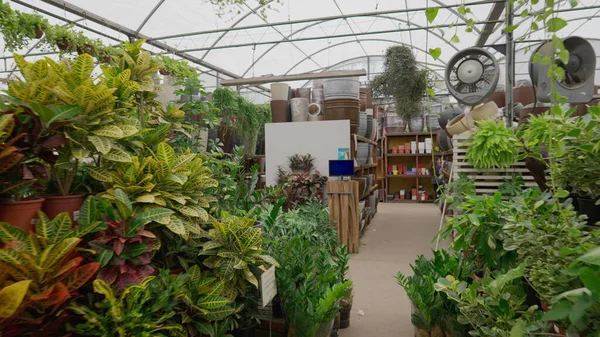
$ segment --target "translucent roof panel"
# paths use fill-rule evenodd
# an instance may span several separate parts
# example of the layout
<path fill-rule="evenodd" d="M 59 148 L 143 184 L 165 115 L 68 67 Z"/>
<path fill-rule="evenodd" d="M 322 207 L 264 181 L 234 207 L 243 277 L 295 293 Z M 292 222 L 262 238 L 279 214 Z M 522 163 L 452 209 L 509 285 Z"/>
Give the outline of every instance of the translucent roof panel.
<path fill-rule="evenodd" d="M 370 74 L 361 80 L 366 82 L 382 70 L 382 57 L 389 46 L 403 44 L 411 47 L 420 65 L 433 71 L 442 78 L 446 63 L 459 50 L 477 45 L 489 15 L 499 0 L 283 0 L 267 0 L 266 6 L 254 0 L 220 9 L 207 0 L 107 0 L 101 1 L 79 0 L 13 0 L 7 2 L 15 9 L 27 12 L 37 10 L 53 23 L 67 24 L 73 23 L 91 38 L 101 38 L 106 45 L 138 37 L 147 38 L 146 48 L 154 53 L 174 54 L 198 65 L 209 88 L 217 86 L 222 79 L 314 72 L 335 69 L 366 69 Z M 573 10 L 561 9 L 561 16 L 570 23 L 562 32 L 560 36 L 578 35 L 589 38 L 600 38 L 596 29 L 600 12 L 600 0 L 579 0 L 579 6 Z M 528 48 L 549 36 L 544 31 L 537 31 L 525 36 L 531 21 L 531 16 L 519 17 L 524 8 L 517 7 L 514 21 L 523 25 L 515 31 L 515 38 L 527 37 L 527 41 L 517 41 L 517 80 L 527 74 L 527 57 L 531 52 Z M 502 30 L 505 11 L 498 19 L 487 41 L 487 46 L 505 43 Z M 58 58 L 57 50 L 41 50 L 33 44 L 18 52 L 34 59 L 47 55 Z M 15 66 L 10 52 L 4 50 L 0 63 L 0 77 L 7 78 Z M 424 8 L 428 7 L 441 7 L 434 23 L 428 23 Z M 268 85 L 244 89 L 253 92 L 263 92 L 268 99 Z M 456 11 L 463 2 L 472 11 L 463 17 Z M 441 57 L 435 61 L 428 53 L 429 49 L 441 48 Z M 476 22 L 472 33 L 464 32 L 467 19 Z M 495 51 L 498 60 L 504 57 Z M 456 35 L 460 41 L 452 38 Z M 305 85 L 305 81 L 296 84 Z"/>

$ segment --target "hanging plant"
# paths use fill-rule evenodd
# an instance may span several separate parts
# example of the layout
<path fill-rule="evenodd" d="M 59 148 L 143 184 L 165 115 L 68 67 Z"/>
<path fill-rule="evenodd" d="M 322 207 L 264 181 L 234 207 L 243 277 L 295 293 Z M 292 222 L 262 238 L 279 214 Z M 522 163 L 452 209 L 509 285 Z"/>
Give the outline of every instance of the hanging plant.
<path fill-rule="evenodd" d="M 412 51 L 408 46 L 400 45 L 389 47 L 386 52 L 386 56 L 383 73 L 376 76 L 371 83 L 371 88 L 374 97 L 393 97 L 395 101 L 397 114 L 406 121 L 410 120 L 421 115 L 423 111 L 422 101 L 425 96 L 428 85 L 428 71 L 418 68 L 418 64 Z"/>
<path fill-rule="evenodd" d="M 4 3 L 0 3 L 0 29 L 4 38 L 5 44 L 5 49 L 12 51 L 16 51 L 24 48 L 29 45 L 31 39 L 38 39 L 42 37 L 44 31 L 49 24 L 47 20 L 40 15 L 24 13 L 16 10 L 12 10 L 8 4 Z"/>

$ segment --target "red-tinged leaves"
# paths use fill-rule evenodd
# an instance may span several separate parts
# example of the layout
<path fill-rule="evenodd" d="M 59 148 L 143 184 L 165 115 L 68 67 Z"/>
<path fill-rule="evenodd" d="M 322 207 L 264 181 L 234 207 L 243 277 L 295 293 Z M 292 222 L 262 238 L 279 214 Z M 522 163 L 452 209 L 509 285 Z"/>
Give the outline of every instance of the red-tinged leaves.
<path fill-rule="evenodd" d="M 43 291 L 43 292 L 36 294 L 33 295 L 29 297 L 29 301 L 33 302 L 43 300 L 48 299 L 53 292 L 55 287 L 56 286 L 50 286 L 50 287 Z"/>
<path fill-rule="evenodd" d="M 97 262 L 92 262 L 87 264 L 76 269 L 65 281 L 69 291 L 74 291 L 78 289 L 87 283 L 94 275 L 98 270 L 101 264 Z"/>
<path fill-rule="evenodd" d="M 43 148 L 46 149 L 51 149 L 62 146 L 66 143 L 66 138 L 64 135 L 60 134 L 57 134 L 50 136 L 41 141 L 39 145 Z"/>
<path fill-rule="evenodd" d="M 49 295 L 47 299 L 38 301 L 40 306 L 45 307 L 51 307 L 53 306 L 58 307 L 62 304 L 69 298 L 71 297 L 70 293 L 68 289 L 62 282 L 58 282 L 54 287 L 54 291 Z"/>
<path fill-rule="evenodd" d="M 113 243 L 113 249 L 117 256 L 121 255 L 125 247 L 125 244 L 119 240 L 115 240 Z"/>
<path fill-rule="evenodd" d="M 103 269 L 98 273 L 97 278 L 102 280 L 108 284 L 111 285 L 116 281 L 118 276 L 118 272 L 116 268 L 112 267 L 108 267 L 104 269 Z"/>
<path fill-rule="evenodd" d="M 119 266 L 119 272 L 122 274 L 124 274 L 128 272 L 129 271 L 129 267 L 125 264 Z"/>
<path fill-rule="evenodd" d="M 59 271 L 54 275 L 54 277 L 58 277 L 66 273 L 71 271 L 75 268 L 79 266 L 83 260 L 83 258 L 81 257 L 77 257 L 67 262 L 61 266 Z"/>

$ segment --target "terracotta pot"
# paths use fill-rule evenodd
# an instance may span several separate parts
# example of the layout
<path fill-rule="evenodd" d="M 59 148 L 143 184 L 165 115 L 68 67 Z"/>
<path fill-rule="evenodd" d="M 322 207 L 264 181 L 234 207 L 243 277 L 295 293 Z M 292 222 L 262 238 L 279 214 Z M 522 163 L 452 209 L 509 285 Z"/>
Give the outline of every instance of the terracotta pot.
<path fill-rule="evenodd" d="M 82 47 L 77 47 L 77 52 L 80 56 L 81 55 L 85 53 L 92 55 L 93 55 L 95 51 L 95 47 L 93 45 L 89 44 L 86 44 Z"/>
<path fill-rule="evenodd" d="M 504 107 L 506 103 L 505 92 L 495 92 L 491 94 L 485 102 L 485 103 L 492 102 L 496 103 L 497 107 L 500 108 Z"/>
<path fill-rule="evenodd" d="M 35 228 L 34 220 L 37 216 L 37 214 L 41 209 L 44 202 L 44 198 L 35 198 L 37 199 L 22 200 L 18 202 L 10 202 L 0 203 L 0 222 L 6 222 L 22 229 L 26 232 L 33 232 Z"/>
<path fill-rule="evenodd" d="M 77 223 L 79 216 L 79 211 L 81 207 L 86 196 L 85 194 L 79 194 L 75 195 L 61 196 L 54 195 L 50 195 L 44 196 L 45 200 L 43 205 L 42 210 L 50 219 L 54 219 L 57 215 L 64 212 L 68 212 L 73 222 Z"/>
<path fill-rule="evenodd" d="M 333 99 L 325 101 L 324 110 L 325 120 L 350 120 L 351 132 L 353 134 L 357 133 L 359 126 L 359 115 L 360 103 L 358 99 L 353 99 L 350 98 L 346 99 Z"/>
<path fill-rule="evenodd" d="M 71 50 L 73 47 L 72 43 L 67 39 L 66 38 L 62 38 L 64 39 L 56 40 L 56 44 L 59 49 L 65 51 Z"/>
<path fill-rule="evenodd" d="M 40 39 L 43 35 L 44 31 L 40 28 L 36 26 L 35 29 L 35 37 L 36 39 Z"/>
<path fill-rule="evenodd" d="M 535 102 L 535 89 L 532 87 L 519 87 L 513 89 L 513 102 L 523 104 L 523 106 L 526 106 Z"/>
<path fill-rule="evenodd" d="M 272 117 L 272 121 L 273 123 L 277 123 L 290 122 L 291 119 L 289 113 L 288 115 L 288 110 L 289 102 L 286 100 L 272 100 L 271 103 Z"/>
<path fill-rule="evenodd" d="M 170 71 L 169 73 L 166 69 L 161 69 L 160 68 L 159 73 L 164 76 L 168 76 L 170 75 Z"/>

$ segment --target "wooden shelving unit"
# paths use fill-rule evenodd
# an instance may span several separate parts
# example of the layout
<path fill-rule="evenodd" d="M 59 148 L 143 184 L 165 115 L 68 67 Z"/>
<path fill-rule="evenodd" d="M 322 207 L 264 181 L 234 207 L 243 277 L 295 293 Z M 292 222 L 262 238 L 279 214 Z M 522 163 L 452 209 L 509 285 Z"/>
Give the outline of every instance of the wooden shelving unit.
<path fill-rule="evenodd" d="M 384 157 L 385 189 L 385 195 L 384 202 L 411 203 L 421 202 L 426 203 L 433 202 L 433 197 L 435 193 L 432 182 L 433 174 L 430 170 L 435 159 L 448 153 L 435 153 L 435 144 L 432 149 L 433 153 L 403 153 L 395 154 L 389 153 L 393 147 L 403 145 L 414 141 L 418 142 L 425 142 L 425 138 L 432 138 L 432 143 L 436 144 L 436 137 L 435 133 L 423 132 L 413 132 L 399 133 L 385 133 L 383 152 Z M 411 191 L 416 188 L 417 191 L 420 185 L 429 196 L 429 200 L 388 200 L 388 196 L 395 195 L 401 191 L 399 190 Z M 401 172 L 397 175 L 389 174 L 389 168 L 395 165 L 399 166 L 402 165 L 417 168 L 418 172 L 423 168 L 429 170 L 429 174 L 406 174 Z"/>

